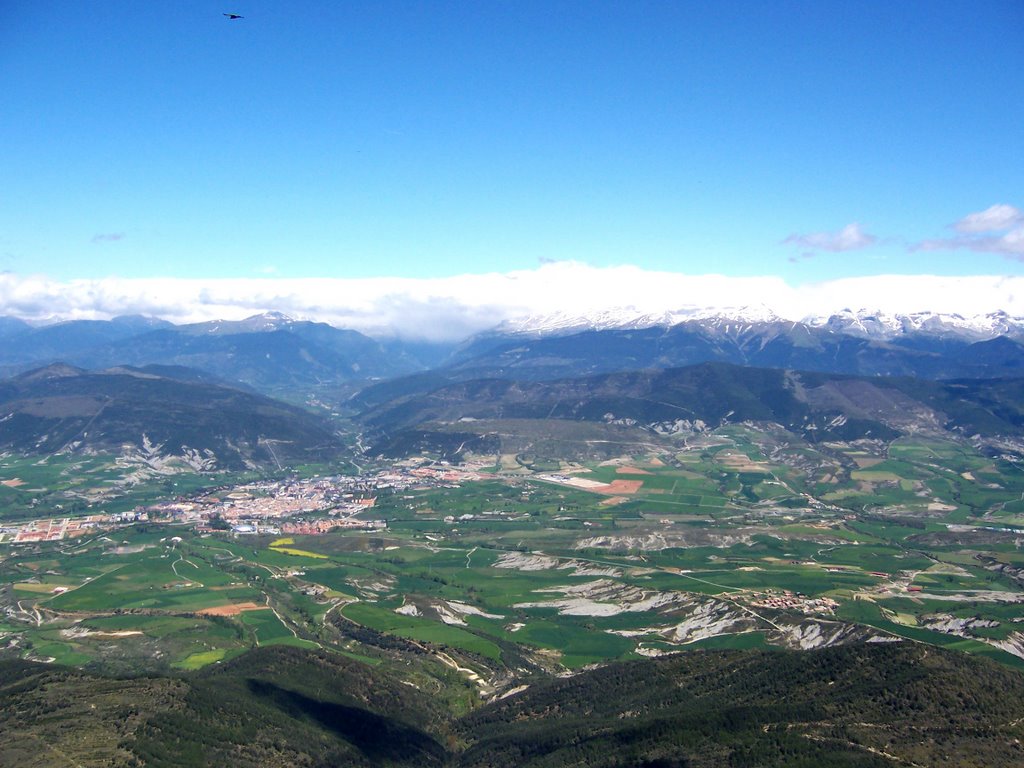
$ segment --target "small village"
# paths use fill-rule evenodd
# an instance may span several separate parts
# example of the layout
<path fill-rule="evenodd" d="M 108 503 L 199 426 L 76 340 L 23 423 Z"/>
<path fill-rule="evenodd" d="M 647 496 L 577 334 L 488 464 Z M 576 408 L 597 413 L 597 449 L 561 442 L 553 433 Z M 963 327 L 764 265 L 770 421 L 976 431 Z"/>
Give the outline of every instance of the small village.
<path fill-rule="evenodd" d="M 808 615 L 821 614 L 833 614 L 840 605 L 837 601 L 828 597 L 811 598 L 801 593 L 795 593 L 789 590 L 768 590 L 764 592 L 757 592 L 750 596 L 753 600 L 748 604 L 753 607 L 766 608 L 781 610 L 794 610 Z"/>

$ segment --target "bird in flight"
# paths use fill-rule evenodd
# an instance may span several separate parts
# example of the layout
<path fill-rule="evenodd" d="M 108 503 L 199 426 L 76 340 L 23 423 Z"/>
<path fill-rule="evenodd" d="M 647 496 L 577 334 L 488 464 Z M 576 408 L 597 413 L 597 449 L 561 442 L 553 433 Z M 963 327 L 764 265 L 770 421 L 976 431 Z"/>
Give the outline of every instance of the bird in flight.
<path fill-rule="evenodd" d="M 231 13 L 223 13 L 223 15 L 227 17 L 230 20 L 235 20 L 245 18 L 242 16 L 237 14 Z"/>

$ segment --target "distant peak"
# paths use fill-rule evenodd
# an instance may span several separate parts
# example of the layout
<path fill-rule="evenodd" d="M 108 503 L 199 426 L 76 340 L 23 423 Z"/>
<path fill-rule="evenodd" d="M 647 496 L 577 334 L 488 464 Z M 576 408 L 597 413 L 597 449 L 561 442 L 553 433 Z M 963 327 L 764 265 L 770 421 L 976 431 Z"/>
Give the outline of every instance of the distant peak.
<path fill-rule="evenodd" d="M 278 311 L 268 311 L 263 313 L 249 317 L 239 323 L 240 325 L 254 330 L 261 329 L 274 329 L 295 323 L 294 319 L 287 315 Z"/>
<path fill-rule="evenodd" d="M 243 333 L 253 333 L 273 331 L 289 327 L 297 323 L 293 318 L 275 310 L 250 316 L 242 320 L 233 321 L 225 320 L 212 321 L 183 326 L 187 332 L 214 335 L 227 335 Z"/>

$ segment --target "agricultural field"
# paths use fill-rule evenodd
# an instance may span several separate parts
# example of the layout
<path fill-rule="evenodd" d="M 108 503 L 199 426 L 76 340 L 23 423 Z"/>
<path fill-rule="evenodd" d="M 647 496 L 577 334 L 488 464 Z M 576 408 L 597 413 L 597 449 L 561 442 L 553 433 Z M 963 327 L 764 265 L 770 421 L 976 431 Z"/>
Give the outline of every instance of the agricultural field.
<path fill-rule="evenodd" d="M 1024 473 L 1011 459 L 982 456 L 966 442 L 910 440 L 809 445 L 748 425 L 732 425 L 687 441 L 687 446 L 586 463 L 498 455 L 478 480 L 378 491 L 372 514 L 388 523 L 383 531 L 338 530 L 322 535 L 234 535 L 149 523 L 79 540 L 0 548 L 3 617 L 0 632 L 8 654 L 104 669 L 196 669 L 225 661 L 253 647 L 284 644 L 332 650 L 373 664 L 412 663 L 426 688 L 455 676 L 476 696 L 494 696 L 536 675 L 568 672 L 611 660 L 656 656 L 688 648 L 812 648 L 855 641 L 931 643 L 981 655 L 1024 669 L 1024 528 L 1020 524 Z"/>
<path fill-rule="evenodd" d="M 190 494 L 202 488 L 228 483 L 236 483 L 257 476 L 253 473 L 213 473 L 196 471 L 184 462 L 171 460 L 156 467 L 145 464 L 137 456 L 83 455 L 60 454 L 41 457 L 0 454 L 0 523 L 34 517 L 87 515 L 102 509 L 105 513 L 117 513 L 177 496 Z"/>

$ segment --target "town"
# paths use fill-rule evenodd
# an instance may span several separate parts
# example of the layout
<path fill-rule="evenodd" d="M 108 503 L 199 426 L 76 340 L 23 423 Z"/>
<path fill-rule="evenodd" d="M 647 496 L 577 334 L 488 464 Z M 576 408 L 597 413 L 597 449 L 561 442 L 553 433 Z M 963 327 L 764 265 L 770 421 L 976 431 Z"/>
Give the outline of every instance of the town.
<path fill-rule="evenodd" d="M 482 479 L 474 470 L 455 469 L 443 463 L 423 465 L 419 462 L 400 462 L 385 470 L 363 474 L 271 480 L 221 487 L 119 513 L 99 513 L 81 517 L 48 518 L 0 524 L 0 544 L 25 544 L 60 541 L 143 522 L 191 527 L 202 533 L 229 531 L 237 535 L 258 534 L 320 535 L 336 529 L 375 530 L 386 528 L 386 521 L 369 517 L 379 493 L 459 487 L 460 483 Z"/>

